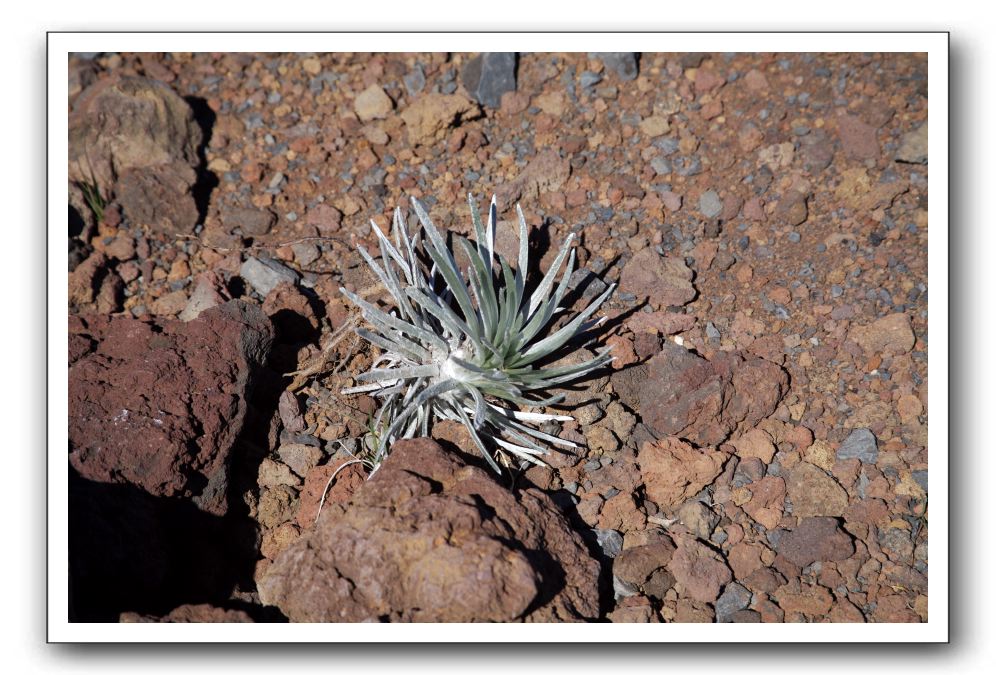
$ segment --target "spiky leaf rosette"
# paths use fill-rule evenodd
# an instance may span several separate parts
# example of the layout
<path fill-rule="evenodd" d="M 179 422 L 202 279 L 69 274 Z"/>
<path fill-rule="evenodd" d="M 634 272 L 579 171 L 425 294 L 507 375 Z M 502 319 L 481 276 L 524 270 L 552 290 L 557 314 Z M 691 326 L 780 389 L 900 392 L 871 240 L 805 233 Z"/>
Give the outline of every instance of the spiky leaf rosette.
<path fill-rule="evenodd" d="M 573 319 L 555 331 L 550 330 L 574 268 L 573 234 L 569 235 L 540 284 L 527 293 L 528 230 L 522 210 L 517 204 L 519 248 L 516 269 L 494 250 L 497 202 L 493 196 L 485 225 L 472 196 L 468 196 L 476 242 L 454 236 L 470 263 L 464 274 L 422 204 L 412 197 L 412 205 L 428 240 L 423 242 L 419 233 L 410 235 L 399 207 L 394 213 L 392 241 L 371 221 L 380 249 L 380 263 L 361 246 L 358 250 L 393 300 L 393 308 L 386 312 L 345 289 L 339 290 L 356 305 L 374 330 L 358 329 L 358 335 L 383 350 L 370 369 L 356 378 L 365 384 L 344 390 L 347 394 L 365 392 L 383 401 L 373 419 L 364 461 L 376 470 L 396 439 L 428 435 L 433 418 L 461 421 L 486 461 L 500 473 L 497 460 L 511 457 L 544 466 L 541 456 L 549 454 L 549 444 L 575 448 L 575 444 L 535 428 L 533 424 L 574 419 L 568 416 L 527 410 L 562 402 L 564 395 L 551 395 L 549 390 L 585 375 L 612 360 L 608 350 L 581 364 L 539 368 L 538 363 L 551 361 L 574 336 L 590 327 L 589 319 L 615 289 L 613 284 Z"/>

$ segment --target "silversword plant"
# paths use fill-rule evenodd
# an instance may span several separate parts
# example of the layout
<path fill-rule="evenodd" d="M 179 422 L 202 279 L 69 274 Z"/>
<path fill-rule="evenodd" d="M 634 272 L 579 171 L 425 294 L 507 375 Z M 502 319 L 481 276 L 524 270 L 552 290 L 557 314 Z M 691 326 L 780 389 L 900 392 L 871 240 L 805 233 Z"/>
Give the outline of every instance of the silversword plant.
<path fill-rule="evenodd" d="M 571 421 L 572 417 L 529 410 L 562 402 L 564 394 L 551 395 L 550 389 L 581 377 L 612 360 L 608 350 L 582 363 L 552 367 L 537 366 L 567 355 L 558 353 L 573 337 L 599 323 L 588 320 L 616 288 L 612 284 L 585 309 L 557 330 L 551 329 L 575 266 L 571 233 L 538 285 L 527 293 L 528 229 L 521 208 L 517 206 L 519 247 L 516 268 L 495 251 L 496 201 L 493 196 L 485 225 L 472 196 L 468 196 L 476 242 L 453 235 L 470 264 L 462 274 L 452 251 L 420 202 L 412 197 L 412 205 L 428 240 L 423 243 L 420 232 L 410 235 L 399 207 L 394 213 L 392 241 L 371 221 L 380 249 L 380 263 L 361 246 L 359 252 L 391 297 L 394 306 L 386 312 L 345 289 L 340 290 L 356 306 L 374 330 L 358 329 L 357 334 L 382 350 L 370 369 L 356 378 L 366 383 L 344 390 L 346 394 L 366 392 L 383 402 L 372 419 L 363 462 L 375 472 L 397 439 L 428 435 L 434 418 L 460 421 L 485 459 L 499 473 L 499 460 L 508 465 L 512 458 L 544 466 L 541 456 L 549 454 L 549 444 L 576 448 L 576 444 L 535 428 L 536 423 Z M 567 260 L 559 283 L 555 278 Z"/>

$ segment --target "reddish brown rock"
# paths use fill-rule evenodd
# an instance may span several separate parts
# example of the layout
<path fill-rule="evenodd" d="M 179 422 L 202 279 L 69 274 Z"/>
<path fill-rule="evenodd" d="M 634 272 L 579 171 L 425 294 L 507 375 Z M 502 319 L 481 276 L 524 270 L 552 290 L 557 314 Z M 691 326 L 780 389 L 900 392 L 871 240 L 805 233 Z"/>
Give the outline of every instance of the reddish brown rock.
<path fill-rule="evenodd" d="M 599 617 L 598 563 L 588 555 L 585 545 L 550 499 L 534 487 L 512 494 L 482 469 L 470 466 L 429 439 L 399 441 L 378 472 L 355 493 L 348 504 L 327 504 L 318 523 L 287 549 L 267 569 L 258 587 L 264 603 L 278 606 L 293 621 L 552 621 L 589 620 Z"/>
<path fill-rule="evenodd" d="M 301 528 L 309 528 L 315 524 L 324 494 L 326 506 L 335 503 L 346 503 L 365 481 L 368 474 L 362 464 L 355 463 L 345 467 L 337 474 L 334 482 L 329 486 L 329 481 L 335 471 L 349 460 L 342 460 L 315 467 L 307 472 L 303 487 L 300 493 L 300 507 L 295 520 Z"/>
<path fill-rule="evenodd" d="M 879 153 L 879 147 L 876 135 L 876 129 L 855 116 L 846 114 L 841 114 L 837 121 L 837 128 L 842 147 L 846 155 L 853 159 L 861 160 L 878 158 Z"/>
<path fill-rule="evenodd" d="M 659 436 L 674 435 L 702 446 L 718 445 L 726 440 L 735 430 L 744 433 L 773 412 L 788 388 L 788 377 L 784 370 L 775 364 L 760 358 L 745 358 L 729 352 L 720 352 L 710 362 L 676 344 L 666 342 L 661 352 L 645 364 L 619 372 L 612 377 L 612 384 L 625 404 L 638 411 L 647 425 Z"/>
<path fill-rule="evenodd" d="M 137 225 L 146 225 L 170 234 L 191 232 L 199 217 L 192 191 L 197 179 L 194 169 L 199 163 L 198 151 L 203 139 L 203 134 L 188 103 L 162 82 L 138 77 L 111 77 L 97 82 L 80 95 L 69 120 L 69 178 L 77 184 L 95 184 L 106 192 L 113 192 L 126 215 Z"/>
<path fill-rule="evenodd" d="M 80 95 L 69 118 L 69 180 L 80 183 L 94 183 L 105 188 L 113 185 L 124 171 L 179 162 L 193 167 L 198 164 L 198 149 L 203 139 L 203 134 L 188 103 L 163 82 L 139 77 L 111 77 L 98 81 Z"/>
<path fill-rule="evenodd" d="M 171 235 L 192 233 L 199 218 L 199 214 L 193 192 L 196 181 L 196 173 L 191 166 L 180 160 L 166 164 L 132 168 L 122 173 L 116 187 L 117 199 L 125 214 L 132 223 Z"/>
<path fill-rule="evenodd" d="M 713 602 L 718 598 L 723 587 L 732 580 L 732 573 L 720 555 L 704 544 L 688 536 L 677 539 L 677 548 L 672 557 L 668 567 L 675 579 L 681 586 L 679 593 L 699 602 Z"/>
<path fill-rule="evenodd" d="M 756 458 L 765 464 L 770 464 L 774 456 L 776 449 L 769 434 L 765 431 L 761 429 L 752 429 L 730 443 L 735 447 L 737 456 L 743 458 Z"/>
<path fill-rule="evenodd" d="M 631 493 L 620 492 L 620 493 L 606 500 L 602 507 L 597 526 L 602 529 L 610 529 L 625 532 L 643 529 L 646 525 L 646 515 L 639 509 Z"/>
<path fill-rule="evenodd" d="M 68 295 L 70 308 L 74 308 L 78 311 L 82 309 L 94 309 L 93 304 L 100 291 L 102 283 L 107 274 L 108 259 L 104 253 L 97 251 L 90 255 L 69 274 Z"/>
<path fill-rule="evenodd" d="M 793 227 L 802 224 L 808 217 L 807 196 L 794 190 L 788 190 L 778 201 L 774 214 L 776 221 L 785 226 Z"/>
<path fill-rule="evenodd" d="M 743 504 L 744 511 L 756 521 L 768 529 L 776 527 L 781 518 L 784 509 L 785 483 L 781 477 L 767 476 L 760 480 L 749 484 L 745 488 L 751 495 L 748 501 Z"/>
<path fill-rule="evenodd" d="M 689 330 L 695 326 L 696 320 L 695 315 L 671 312 L 659 311 L 657 312 L 636 312 L 627 319 L 626 324 L 633 333 L 659 333 L 665 335 L 671 335 Z"/>
<path fill-rule="evenodd" d="M 765 566 L 760 557 L 765 548 L 760 544 L 753 544 L 745 542 L 740 542 L 732 547 L 728 554 L 728 563 L 732 569 L 736 578 L 741 580 L 745 579 L 758 570 Z"/>
<path fill-rule="evenodd" d="M 692 283 L 693 273 L 681 258 L 660 256 L 651 246 L 637 252 L 623 268 L 620 283 L 620 292 L 631 293 L 639 299 L 649 299 L 651 305 L 660 308 L 685 305 L 695 298 L 696 291 Z"/>
<path fill-rule="evenodd" d="M 773 597 L 784 612 L 802 614 L 814 617 L 823 617 L 830 611 L 833 601 L 833 597 L 827 589 L 817 585 L 802 584 L 796 591 L 793 584 L 788 584 L 774 592 Z"/>
<path fill-rule="evenodd" d="M 849 536 L 840 529 L 836 519 L 828 517 L 803 518 L 793 530 L 782 535 L 777 546 L 777 552 L 793 564 L 803 567 L 817 561 L 843 561 L 853 555 L 855 550 L 853 542 Z"/>
<path fill-rule="evenodd" d="M 833 607 L 829 610 L 828 617 L 831 623 L 863 623 L 867 621 L 859 608 L 845 598 L 837 598 L 834 601 Z"/>
<path fill-rule="evenodd" d="M 258 308 L 237 300 L 204 312 L 198 319 L 188 322 L 166 320 L 156 324 L 123 317 L 94 317 L 70 325 L 72 333 L 95 344 L 94 349 L 69 366 L 69 461 L 84 478 L 100 482 L 133 484 L 157 496 L 191 496 L 203 510 L 220 515 L 226 511 L 227 469 L 229 452 L 243 424 L 253 372 L 266 359 L 273 336 L 272 325 Z"/>
<path fill-rule="evenodd" d="M 915 345 L 915 336 L 910 325 L 909 316 L 903 313 L 895 313 L 877 320 L 867 326 L 857 325 L 851 328 L 849 335 L 850 339 L 860 345 L 867 355 L 896 355 L 908 353 Z"/>
<path fill-rule="evenodd" d="M 656 441 L 647 441 L 642 444 L 637 458 L 646 487 L 647 497 L 660 506 L 666 508 L 675 506 L 696 494 L 713 481 L 721 472 L 729 455 L 719 450 L 710 448 L 699 450 L 675 437 L 666 437 Z"/>
<path fill-rule="evenodd" d="M 793 506 L 792 513 L 795 517 L 826 516 L 841 516 L 848 505 L 848 496 L 846 491 L 829 475 L 821 469 L 807 462 L 799 462 L 789 473 L 787 481 L 787 491 Z"/>
<path fill-rule="evenodd" d="M 264 209 L 225 206 L 220 213 L 220 219 L 225 231 L 232 234 L 237 228 L 244 234 L 250 236 L 259 236 L 267 234 L 277 222 L 277 216 L 271 211 Z M 335 209 L 321 204 L 319 208 Z"/>
<path fill-rule="evenodd" d="M 675 549 L 673 543 L 666 539 L 659 543 L 650 544 L 624 549 L 613 561 L 613 575 L 648 596 L 660 599 L 673 586 L 675 579 L 667 569 Z"/>
<path fill-rule="evenodd" d="M 611 623 L 659 623 L 660 619 L 652 604 L 648 598 L 643 596 L 633 596 L 622 599 L 613 611 L 606 616 Z"/>

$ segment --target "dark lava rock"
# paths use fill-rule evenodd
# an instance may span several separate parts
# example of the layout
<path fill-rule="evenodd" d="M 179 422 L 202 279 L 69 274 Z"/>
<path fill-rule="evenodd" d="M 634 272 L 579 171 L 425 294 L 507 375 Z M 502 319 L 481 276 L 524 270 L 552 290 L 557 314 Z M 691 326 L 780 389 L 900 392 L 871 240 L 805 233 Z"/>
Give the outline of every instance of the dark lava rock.
<path fill-rule="evenodd" d="M 838 521 L 831 517 L 801 518 L 799 525 L 790 532 L 784 533 L 778 541 L 777 551 L 789 561 L 803 568 L 816 561 L 838 561 L 848 559 L 856 550 L 850 537 L 840 529 Z"/>
<path fill-rule="evenodd" d="M 277 556 L 258 585 L 263 603 L 277 606 L 292 621 L 336 622 L 391 621 L 462 622 L 469 621 L 571 621 L 596 619 L 599 615 L 599 565 L 549 497 L 533 487 L 513 494 L 493 479 L 492 474 L 466 463 L 428 438 L 397 442 L 389 458 L 346 504 L 327 504 L 314 528 Z"/>
<path fill-rule="evenodd" d="M 501 107 L 501 98 L 504 93 L 515 91 L 516 87 L 515 71 L 516 67 L 516 52 L 500 52 L 498 53 L 483 53 L 472 59 L 464 66 L 461 74 L 462 84 L 475 100 L 493 110 Z"/>
<path fill-rule="evenodd" d="M 273 327 L 261 309 L 238 300 L 205 311 L 191 322 L 168 320 L 156 323 L 119 316 L 74 319 L 70 325 L 69 410 L 69 461 L 84 479 L 105 483 L 125 483 L 137 486 L 153 495 L 191 497 L 203 511 L 220 515 L 227 511 L 228 455 L 243 424 L 247 406 L 247 396 L 255 369 L 266 361 L 273 336 Z"/>
<path fill-rule="evenodd" d="M 645 364 L 616 372 L 612 377 L 613 387 L 625 404 L 638 411 L 644 422 L 658 437 L 676 436 L 702 446 L 715 446 L 728 439 L 733 431 L 738 430 L 742 433 L 773 413 L 788 388 L 788 376 L 780 366 L 760 358 L 745 358 L 736 353 L 720 352 L 709 361 L 674 343 L 666 342 L 661 352 Z"/>
<path fill-rule="evenodd" d="M 838 461 L 856 458 L 867 464 L 875 464 L 878 456 L 877 438 L 868 428 L 859 428 L 853 430 L 837 450 L 836 455 Z"/>
<path fill-rule="evenodd" d="M 636 79 L 638 75 L 638 68 L 637 53 L 621 52 L 609 52 L 607 53 L 593 53 L 589 55 L 601 60 L 605 66 L 613 71 L 621 80 L 628 81 Z"/>

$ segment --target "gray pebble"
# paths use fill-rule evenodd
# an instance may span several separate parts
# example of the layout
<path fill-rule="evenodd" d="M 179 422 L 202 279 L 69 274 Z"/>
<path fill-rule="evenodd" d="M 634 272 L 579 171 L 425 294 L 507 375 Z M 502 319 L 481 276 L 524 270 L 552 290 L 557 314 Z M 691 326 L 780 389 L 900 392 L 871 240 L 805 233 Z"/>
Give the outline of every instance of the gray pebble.
<path fill-rule="evenodd" d="M 733 613 L 747 608 L 752 600 L 752 593 L 747 589 L 738 583 L 732 582 L 726 586 L 722 594 L 716 601 L 715 606 L 716 621 L 720 623 L 731 622 Z"/>
<path fill-rule="evenodd" d="M 595 533 L 597 542 L 603 553 L 610 558 L 615 558 L 622 550 L 623 542 L 623 538 L 622 534 L 615 530 L 594 528 L 593 531 Z"/>
<path fill-rule="evenodd" d="M 426 82 L 425 76 L 421 64 L 416 64 L 410 73 L 404 76 L 403 81 L 410 96 L 414 96 L 422 92 L 425 86 Z"/>
<path fill-rule="evenodd" d="M 517 55 L 513 52 L 493 52 L 483 53 L 467 62 L 462 71 L 461 78 L 463 85 L 476 101 L 495 110 L 501 106 L 501 98 L 504 93 L 516 91 L 515 68 Z M 456 82 L 451 82 L 443 87 L 444 93 L 451 93 L 456 87 Z"/>
<path fill-rule="evenodd" d="M 722 211 L 722 202 L 717 193 L 713 190 L 708 190 L 701 195 L 699 199 L 699 209 L 703 216 L 711 219 L 719 216 Z"/>
<path fill-rule="evenodd" d="M 265 298 L 278 284 L 284 281 L 295 283 L 299 277 L 298 273 L 279 262 L 271 259 L 262 259 L 250 257 L 243 264 L 240 269 L 240 276 L 254 289 Z"/>
<path fill-rule="evenodd" d="M 600 74 L 590 71 L 583 71 L 580 76 L 580 84 L 582 88 L 592 87 L 602 81 L 602 77 Z"/>
<path fill-rule="evenodd" d="M 590 53 L 588 57 L 594 57 L 600 59 L 606 67 L 614 71 L 621 80 L 628 81 L 636 79 L 638 72 L 637 56 L 636 53 L 626 52 L 609 52 L 605 53 Z"/>
<path fill-rule="evenodd" d="M 856 458 L 860 459 L 863 463 L 873 464 L 877 461 L 878 453 L 877 441 L 873 433 L 868 428 L 862 428 L 858 429 L 854 429 L 837 451 L 836 455 L 838 460 Z"/>

